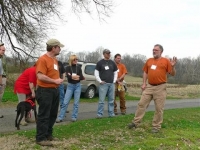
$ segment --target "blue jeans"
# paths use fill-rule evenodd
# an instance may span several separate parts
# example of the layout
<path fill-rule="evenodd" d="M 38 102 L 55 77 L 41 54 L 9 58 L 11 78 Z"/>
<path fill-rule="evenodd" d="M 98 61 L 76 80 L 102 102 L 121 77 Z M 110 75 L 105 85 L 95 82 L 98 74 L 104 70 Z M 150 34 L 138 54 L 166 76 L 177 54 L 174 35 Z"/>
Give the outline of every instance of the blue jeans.
<path fill-rule="evenodd" d="M 67 90 L 65 94 L 64 101 L 61 106 L 60 112 L 58 118 L 58 120 L 63 120 L 65 116 L 66 111 L 68 107 L 70 101 L 73 95 L 74 95 L 74 101 L 73 110 L 71 118 L 76 120 L 78 115 L 79 102 L 80 98 L 81 90 L 81 86 L 80 82 L 76 84 L 74 84 L 68 83 L 67 86 Z"/>
<path fill-rule="evenodd" d="M 64 84 L 60 84 L 59 89 L 59 94 L 60 104 L 60 108 L 64 100 L 64 95 L 65 97 L 64 92 Z"/>
<path fill-rule="evenodd" d="M 103 84 L 100 84 L 99 87 L 99 100 L 97 116 L 100 117 L 104 116 L 103 115 L 104 109 L 104 102 L 107 94 L 108 98 L 108 113 L 109 117 L 115 116 L 114 111 L 114 100 L 115 84 L 113 83 L 107 83 Z"/>

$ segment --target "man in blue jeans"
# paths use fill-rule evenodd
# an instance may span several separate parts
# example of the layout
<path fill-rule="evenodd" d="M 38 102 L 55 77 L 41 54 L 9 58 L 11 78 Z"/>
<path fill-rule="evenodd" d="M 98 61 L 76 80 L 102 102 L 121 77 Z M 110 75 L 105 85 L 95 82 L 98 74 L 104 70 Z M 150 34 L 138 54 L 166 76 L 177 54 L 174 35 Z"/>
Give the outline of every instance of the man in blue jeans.
<path fill-rule="evenodd" d="M 98 61 L 95 70 L 95 74 L 94 72 L 97 81 L 100 83 L 99 88 L 99 101 L 97 113 L 97 118 L 99 118 L 99 119 L 103 117 L 104 107 L 104 102 L 107 94 L 108 98 L 108 113 L 109 117 L 113 117 L 115 116 L 114 111 L 114 100 L 115 84 L 117 77 L 118 69 L 115 63 L 115 62 L 110 59 L 110 50 L 106 49 L 104 49 L 103 54 L 104 58 L 102 60 Z"/>

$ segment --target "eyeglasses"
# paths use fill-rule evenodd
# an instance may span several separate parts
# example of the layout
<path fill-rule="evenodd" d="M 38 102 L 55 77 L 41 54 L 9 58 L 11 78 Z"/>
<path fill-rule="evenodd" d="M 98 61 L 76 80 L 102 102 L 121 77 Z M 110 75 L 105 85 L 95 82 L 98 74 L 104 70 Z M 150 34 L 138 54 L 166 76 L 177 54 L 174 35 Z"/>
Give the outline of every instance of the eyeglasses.
<path fill-rule="evenodd" d="M 153 49 L 153 51 L 159 51 L 161 50 Z"/>
<path fill-rule="evenodd" d="M 74 61 L 78 61 L 78 59 L 74 59 Z"/>

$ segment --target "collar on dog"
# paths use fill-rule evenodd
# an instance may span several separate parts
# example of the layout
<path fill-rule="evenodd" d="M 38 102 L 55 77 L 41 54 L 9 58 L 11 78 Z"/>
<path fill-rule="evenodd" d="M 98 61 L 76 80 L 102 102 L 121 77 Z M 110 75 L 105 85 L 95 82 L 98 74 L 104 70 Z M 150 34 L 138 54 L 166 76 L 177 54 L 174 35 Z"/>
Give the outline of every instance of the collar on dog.
<path fill-rule="evenodd" d="M 30 103 L 32 107 L 36 105 L 35 104 L 32 100 L 28 99 L 27 98 L 26 102 Z"/>

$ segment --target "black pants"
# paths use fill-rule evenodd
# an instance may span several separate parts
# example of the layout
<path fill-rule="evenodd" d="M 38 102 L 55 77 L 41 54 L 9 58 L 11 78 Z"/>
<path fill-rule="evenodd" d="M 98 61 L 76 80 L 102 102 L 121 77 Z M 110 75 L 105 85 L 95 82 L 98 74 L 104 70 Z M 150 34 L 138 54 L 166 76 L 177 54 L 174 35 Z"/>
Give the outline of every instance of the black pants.
<path fill-rule="evenodd" d="M 48 136 L 52 136 L 53 130 L 53 126 L 56 120 L 58 111 L 59 101 L 59 92 L 58 88 L 48 88 L 38 87 L 37 91 L 36 92 L 36 99 L 38 103 L 39 107 L 38 112 L 37 124 L 36 129 L 36 140 L 37 142 L 45 140 Z"/>

